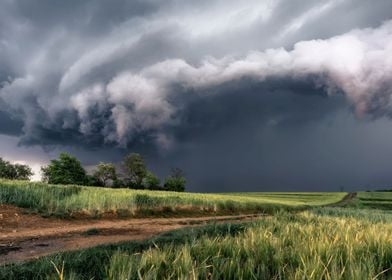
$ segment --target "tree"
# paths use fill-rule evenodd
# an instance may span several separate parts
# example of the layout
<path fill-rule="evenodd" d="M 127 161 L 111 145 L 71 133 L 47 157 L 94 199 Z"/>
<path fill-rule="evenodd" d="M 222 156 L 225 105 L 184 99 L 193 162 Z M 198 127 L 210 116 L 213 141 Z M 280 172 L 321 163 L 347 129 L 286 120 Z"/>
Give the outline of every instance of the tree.
<path fill-rule="evenodd" d="M 13 180 L 29 180 L 32 175 L 34 174 L 31 169 L 28 165 L 20 164 L 11 164 L 11 163 L 0 158 L 0 178 L 3 178 Z"/>
<path fill-rule="evenodd" d="M 12 175 L 12 171 L 11 164 L 7 161 L 6 161 L 1 158 L 0 159 L 0 178 L 9 179 L 11 179 Z"/>
<path fill-rule="evenodd" d="M 97 169 L 95 171 L 93 175 L 101 185 L 105 187 L 108 185 L 108 181 L 111 180 L 111 181 L 115 181 L 117 177 L 116 173 L 116 169 L 114 165 L 111 163 L 107 163 L 101 162 L 97 165 Z"/>
<path fill-rule="evenodd" d="M 184 192 L 185 190 L 186 180 L 184 176 L 184 172 L 181 169 L 177 168 L 173 168 L 170 176 L 166 177 L 164 185 L 164 188 L 169 191 L 171 191 Z"/>
<path fill-rule="evenodd" d="M 145 165 L 144 161 L 141 155 L 136 153 L 132 153 L 125 157 L 125 158 L 123 162 L 123 167 L 125 172 L 126 180 L 130 182 L 130 187 L 137 188 L 141 188 L 143 179 L 147 174 L 147 169 Z"/>
<path fill-rule="evenodd" d="M 15 171 L 16 176 L 15 179 L 20 180 L 30 180 L 30 177 L 34 175 L 34 174 L 31 169 L 28 165 L 20 164 L 14 164 L 13 167 Z"/>
<path fill-rule="evenodd" d="M 113 181 L 112 188 L 126 188 L 127 186 L 125 182 L 123 182 L 125 181 L 119 178 L 117 178 Z"/>
<path fill-rule="evenodd" d="M 97 186 L 102 187 L 103 187 L 102 182 L 98 180 L 95 176 L 87 174 L 87 181 L 86 185 L 88 186 L 99 187 Z"/>
<path fill-rule="evenodd" d="M 43 180 L 49 183 L 54 184 L 69 184 L 84 185 L 88 183 L 88 178 L 85 171 L 80 162 L 77 158 L 70 155 L 66 153 L 61 153 L 58 160 L 52 160 L 48 166 L 41 168 Z"/>
<path fill-rule="evenodd" d="M 160 184 L 160 180 L 156 175 L 149 171 L 148 171 L 146 175 L 143 179 L 142 184 L 145 189 L 156 190 L 157 190 L 161 189 Z"/>

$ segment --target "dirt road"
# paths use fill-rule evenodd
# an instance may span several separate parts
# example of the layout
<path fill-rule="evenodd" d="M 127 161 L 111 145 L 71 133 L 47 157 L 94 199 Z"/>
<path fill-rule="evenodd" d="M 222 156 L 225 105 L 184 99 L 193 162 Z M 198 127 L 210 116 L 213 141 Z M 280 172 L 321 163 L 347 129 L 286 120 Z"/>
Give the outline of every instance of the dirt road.
<path fill-rule="evenodd" d="M 213 222 L 221 222 L 231 220 L 235 221 L 256 219 L 259 215 L 224 216 L 212 217 L 184 218 L 157 218 L 101 220 L 68 220 L 52 218 L 44 218 L 36 214 L 30 214 L 19 208 L 7 205 L 0 205 L 0 264 L 4 264 L 24 261 L 59 252 L 75 250 L 92 247 L 103 244 L 108 244 L 134 240 L 143 240 L 164 232 L 188 226 L 198 225 Z"/>
<path fill-rule="evenodd" d="M 325 206 L 328 207 L 343 207 L 350 204 L 352 201 L 353 200 L 357 197 L 357 193 L 355 192 L 350 192 L 340 201 L 339 202 L 327 205 Z"/>

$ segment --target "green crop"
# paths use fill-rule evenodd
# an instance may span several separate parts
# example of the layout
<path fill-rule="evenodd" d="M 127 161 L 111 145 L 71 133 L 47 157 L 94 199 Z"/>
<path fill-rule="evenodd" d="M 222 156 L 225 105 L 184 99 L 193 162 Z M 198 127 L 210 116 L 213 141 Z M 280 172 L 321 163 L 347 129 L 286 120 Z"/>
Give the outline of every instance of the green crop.
<path fill-rule="evenodd" d="M 346 193 L 299 193 L 294 196 L 282 193 L 267 193 L 263 195 L 262 193 L 237 194 L 216 194 L 184 193 L 157 191 L 101 188 L 91 187 L 52 185 L 21 181 L 0 181 L 0 203 L 9 204 L 31 209 L 45 215 L 51 215 L 67 217 L 99 217 L 109 214 L 121 217 L 134 216 L 173 215 L 205 215 L 247 213 L 273 213 L 283 208 L 302 209 L 310 206 L 327 204 L 336 202 L 342 199 Z"/>

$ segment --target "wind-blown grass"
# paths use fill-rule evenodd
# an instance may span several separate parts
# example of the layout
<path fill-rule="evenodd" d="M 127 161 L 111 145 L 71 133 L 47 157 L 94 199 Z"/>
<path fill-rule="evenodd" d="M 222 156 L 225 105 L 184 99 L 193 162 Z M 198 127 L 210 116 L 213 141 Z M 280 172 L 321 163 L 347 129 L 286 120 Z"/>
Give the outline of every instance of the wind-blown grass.
<path fill-rule="evenodd" d="M 376 222 L 385 223 L 392 223 L 392 212 L 377 209 L 345 208 L 339 208 L 325 207 L 321 208 L 317 207 L 310 210 L 313 214 L 320 216 L 326 216 L 344 218 L 353 218 L 364 221 L 370 221 L 374 223 Z"/>
<path fill-rule="evenodd" d="M 392 231 L 391 214 L 387 212 L 357 209 L 317 208 L 300 213 L 279 212 L 274 216 L 265 217 L 256 222 L 241 224 L 210 225 L 205 227 L 175 231 L 149 241 L 137 242 L 129 242 L 119 245 L 110 245 L 73 252 L 63 253 L 24 264 L 10 265 L 0 268 L 0 279 L 55 279 L 55 271 L 52 262 L 61 267 L 64 262 L 66 279 L 283 279 L 351 279 L 392 279 Z"/>
<path fill-rule="evenodd" d="M 320 205 L 337 202 L 343 198 L 346 193 L 331 193 L 297 194 L 295 198 L 281 193 L 261 195 L 245 195 L 185 193 L 139 190 L 100 188 L 76 186 L 62 186 L 39 183 L 16 181 L 0 181 L 0 203 L 12 204 L 21 207 L 28 208 L 43 214 L 70 217 L 76 216 L 99 217 L 106 215 L 123 217 L 132 216 L 167 215 L 186 214 L 191 215 L 247 213 L 254 212 L 272 213 L 283 208 L 302 209 L 308 206 Z"/>
<path fill-rule="evenodd" d="M 180 246 L 174 244 L 153 248 L 136 255 L 120 251 L 112 256 L 107 268 L 107 279 L 383 279 L 391 277 L 392 259 L 392 224 L 352 218 L 346 218 L 319 216 L 306 212 L 302 214 L 278 216 L 264 219 L 236 236 L 204 237 Z"/>
<path fill-rule="evenodd" d="M 208 236 L 212 238 L 229 235 L 234 236 L 245 230 L 248 223 L 241 223 L 239 224 L 211 224 L 202 227 L 190 228 L 176 230 L 162 234 L 152 239 L 144 241 L 133 241 L 112 245 L 103 245 L 92 248 L 71 252 L 63 252 L 51 256 L 43 257 L 37 260 L 24 263 L 13 264 L 4 266 L 0 266 L 0 279 L 14 280 L 29 279 L 41 280 L 48 279 L 58 279 L 54 268 L 53 263 L 58 267 L 64 267 L 65 277 L 66 280 L 77 279 L 84 279 L 88 280 L 95 279 L 105 279 L 106 271 L 106 267 L 109 262 L 112 255 L 121 251 L 130 254 L 136 254 L 155 246 L 161 246 L 174 243 L 178 245 L 187 243 L 198 238 Z"/>

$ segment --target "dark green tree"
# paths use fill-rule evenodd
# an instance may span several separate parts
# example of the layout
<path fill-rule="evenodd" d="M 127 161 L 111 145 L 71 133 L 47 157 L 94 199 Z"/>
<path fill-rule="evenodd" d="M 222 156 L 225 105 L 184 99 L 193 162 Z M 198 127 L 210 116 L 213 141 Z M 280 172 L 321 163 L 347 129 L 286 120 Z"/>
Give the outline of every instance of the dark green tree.
<path fill-rule="evenodd" d="M 103 187 L 102 182 L 98 180 L 95 176 L 87 174 L 87 181 L 86 185 L 88 186 L 99 187 Z"/>
<path fill-rule="evenodd" d="M 59 159 L 50 161 L 52 162 L 49 165 L 41 168 L 43 181 L 53 184 L 65 184 L 86 185 L 88 182 L 88 178 L 85 170 L 78 159 L 66 153 L 62 153 L 59 155 Z"/>
<path fill-rule="evenodd" d="M 141 155 L 137 153 L 132 153 L 125 157 L 125 158 L 123 162 L 123 167 L 125 175 L 125 179 L 128 183 L 130 188 L 143 188 L 142 183 L 143 179 L 147 174 L 147 169 L 145 165 L 144 161 Z"/>
<path fill-rule="evenodd" d="M 10 162 L 6 161 L 1 158 L 0 159 L 0 178 L 9 179 L 11 179 L 12 175 L 12 168 Z"/>
<path fill-rule="evenodd" d="M 117 178 L 113 181 L 112 188 L 126 188 L 127 186 L 125 181 L 120 178 Z"/>
<path fill-rule="evenodd" d="M 183 192 L 185 191 L 186 181 L 184 174 L 184 173 L 181 169 L 177 168 L 173 168 L 175 169 L 172 169 L 171 174 L 170 176 L 166 177 L 164 185 L 164 189 L 170 191 Z"/>
<path fill-rule="evenodd" d="M 0 158 L 0 178 L 3 178 L 13 180 L 29 180 L 33 173 L 31 169 L 28 165 L 20 164 L 11 164 L 11 163 Z"/>
<path fill-rule="evenodd" d="M 34 174 L 31 169 L 28 165 L 20 164 L 15 164 L 13 165 L 14 173 L 16 175 L 15 179 L 20 180 L 30 180 L 30 177 L 34 175 Z"/>
<path fill-rule="evenodd" d="M 107 187 L 110 181 L 115 181 L 117 177 L 116 173 L 116 169 L 114 165 L 112 163 L 108 163 L 100 162 L 97 166 L 96 170 L 94 171 L 93 175 L 100 184 L 98 185 Z"/>
<path fill-rule="evenodd" d="M 148 171 L 146 175 L 143 179 L 142 184 L 145 189 L 156 190 L 157 190 L 161 189 L 160 184 L 160 180 L 156 175 L 149 171 Z"/>

